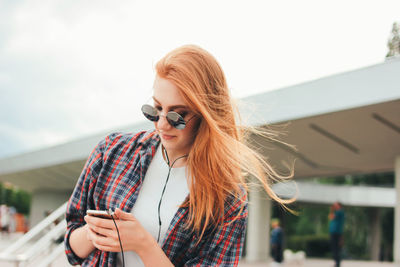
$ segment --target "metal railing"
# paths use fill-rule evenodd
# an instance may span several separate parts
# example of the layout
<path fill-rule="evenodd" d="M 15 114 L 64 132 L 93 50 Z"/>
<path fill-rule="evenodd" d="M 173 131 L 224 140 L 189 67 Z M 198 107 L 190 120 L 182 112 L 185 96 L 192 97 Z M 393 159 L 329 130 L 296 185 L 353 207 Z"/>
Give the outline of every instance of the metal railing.
<path fill-rule="evenodd" d="M 64 235 L 66 228 L 65 214 L 67 202 L 53 212 L 20 238 L 0 253 L 0 260 L 7 261 L 15 263 L 15 266 L 19 267 L 32 265 L 33 266 L 49 266 L 57 257 L 63 253 L 63 243 L 59 244 L 55 242 Z"/>

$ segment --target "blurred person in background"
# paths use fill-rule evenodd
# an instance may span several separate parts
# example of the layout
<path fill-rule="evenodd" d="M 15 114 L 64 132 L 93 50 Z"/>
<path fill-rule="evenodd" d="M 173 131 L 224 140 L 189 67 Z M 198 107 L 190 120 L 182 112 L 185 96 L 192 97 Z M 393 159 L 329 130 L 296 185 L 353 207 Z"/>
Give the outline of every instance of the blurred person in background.
<path fill-rule="evenodd" d="M 9 234 L 10 220 L 9 208 L 4 204 L 3 203 L 0 207 L 0 219 L 1 229 L 1 233 L 4 234 L 8 235 Z"/>
<path fill-rule="evenodd" d="M 280 223 L 279 219 L 276 218 L 271 220 L 271 226 L 272 228 L 270 240 L 271 244 L 271 253 L 273 260 L 273 264 L 272 262 L 271 266 L 280 266 L 283 260 L 283 231 L 281 227 L 280 228 Z"/>
<path fill-rule="evenodd" d="M 17 212 L 15 207 L 14 206 L 10 206 L 12 207 L 9 207 L 9 232 L 12 233 L 16 232 L 16 219 L 15 217 Z"/>
<path fill-rule="evenodd" d="M 345 215 L 341 203 L 335 202 L 330 209 L 329 218 L 330 222 L 329 225 L 330 239 L 332 255 L 335 262 L 335 267 L 340 267 L 341 257 L 341 252 L 343 245 L 343 228 L 345 219 Z"/>

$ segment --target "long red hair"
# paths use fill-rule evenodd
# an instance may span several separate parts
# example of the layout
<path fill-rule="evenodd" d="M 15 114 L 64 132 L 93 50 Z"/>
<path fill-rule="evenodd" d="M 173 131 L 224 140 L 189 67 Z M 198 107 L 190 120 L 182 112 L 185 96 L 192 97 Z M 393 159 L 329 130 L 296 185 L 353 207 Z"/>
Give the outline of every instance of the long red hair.
<path fill-rule="evenodd" d="M 156 64 L 156 71 L 158 76 L 168 80 L 175 84 L 193 112 L 198 115 L 201 119 L 195 139 L 188 156 L 187 163 L 189 176 L 192 178 L 189 187 L 190 193 L 188 203 L 183 204 L 189 206 L 189 220 L 188 224 L 202 236 L 207 226 L 214 223 L 223 223 L 224 205 L 227 198 L 233 195 L 244 202 L 246 198 L 243 188 L 247 192 L 248 188 L 244 172 L 254 177 L 258 180 L 271 198 L 283 204 L 289 203 L 293 201 L 280 199 L 272 190 L 270 186 L 272 180 L 279 180 L 287 178 L 278 174 L 263 158 L 263 157 L 246 143 L 246 135 L 252 131 L 265 136 L 271 136 L 268 132 L 256 130 L 252 128 L 243 128 L 237 122 L 235 116 L 237 110 L 230 95 L 224 73 L 217 61 L 212 55 L 200 47 L 192 45 L 186 45 L 171 51 Z"/>

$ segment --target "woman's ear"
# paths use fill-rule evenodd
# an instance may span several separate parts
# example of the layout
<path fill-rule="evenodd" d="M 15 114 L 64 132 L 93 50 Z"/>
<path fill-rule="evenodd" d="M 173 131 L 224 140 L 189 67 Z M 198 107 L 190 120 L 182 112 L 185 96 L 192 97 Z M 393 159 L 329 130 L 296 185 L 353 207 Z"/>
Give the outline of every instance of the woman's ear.
<path fill-rule="evenodd" d="M 200 128 L 200 126 L 202 123 L 202 119 L 203 118 L 199 117 L 194 118 L 196 119 L 195 123 L 195 127 L 194 127 L 196 134 Z"/>

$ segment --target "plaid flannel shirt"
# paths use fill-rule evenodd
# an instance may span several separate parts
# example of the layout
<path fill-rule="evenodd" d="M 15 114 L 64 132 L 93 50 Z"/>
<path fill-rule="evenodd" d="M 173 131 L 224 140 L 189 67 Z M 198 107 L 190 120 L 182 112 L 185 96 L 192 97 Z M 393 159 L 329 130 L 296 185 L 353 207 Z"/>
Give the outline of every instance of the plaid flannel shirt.
<path fill-rule="evenodd" d="M 130 212 L 138 196 L 146 172 L 160 142 L 158 135 L 154 132 L 141 132 L 137 134 L 110 134 L 95 147 L 87 161 L 69 201 L 66 214 L 67 228 L 65 239 L 65 252 L 70 263 L 74 265 L 80 264 L 84 266 L 116 266 L 117 258 L 117 253 L 100 251 L 96 249 L 85 259 L 79 258 L 72 250 L 69 244 L 69 239 L 72 232 L 85 224 L 84 217 L 88 209 L 102 210 L 119 208 L 125 211 Z M 188 219 L 188 208 L 179 208 L 172 220 L 163 242 L 162 249 L 175 266 L 237 266 L 242 252 L 248 213 L 247 200 L 244 202 L 236 198 L 230 198 L 225 205 L 224 223 L 213 228 L 208 229 L 199 243 L 195 233 L 184 227 Z M 233 221 L 237 216 L 238 220 Z"/>

